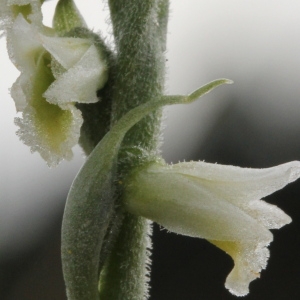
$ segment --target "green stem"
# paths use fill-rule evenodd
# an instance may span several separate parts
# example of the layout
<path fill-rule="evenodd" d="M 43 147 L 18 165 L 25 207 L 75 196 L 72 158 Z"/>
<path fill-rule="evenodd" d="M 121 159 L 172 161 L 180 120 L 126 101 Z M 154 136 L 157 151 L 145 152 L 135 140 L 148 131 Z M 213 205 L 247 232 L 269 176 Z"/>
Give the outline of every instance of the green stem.
<path fill-rule="evenodd" d="M 116 242 L 107 262 L 106 267 L 102 272 L 100 283 L 100 300 L 109 300 L 113 299 L 120 300 L 138 300 L 148 298 L 148 286 L 147 286 L 149 279 L 147 276 L 149 271 L 149 255 L 148 250 L 151 246 L 150 234 L 151 234 L 151 224 L 143 218 L 126 213 Z"/>
<path fill-rule="evenodd" d="M 161 97 L 163 92 L 165 69 L 165 60 L 164 53 L 166 45 L 166 37 L 169 0 L 109 0 L 109 4 L 117 52 L 116 74 L 113 97 L 112 114 L 112 125 L 126 113 L 139 105 Z M 116 219 L 124 219 L 113 250 L 106 263 L 104 270 L 101 274 L 100 287 L 100 300 L 120 299 L 137 300 L 147 298 L 148 288 L 147 265 L 149 261 L 147 248 L 150 244 L 150 228 L 148 222 L 144 218 L 126 214 L 125 218 L 121 211 Z M 158 155 L 161 114 L 161 109 L 150 113 L 131 129 L 125 136 L 120 150 L 118 162 L 118 172 L 121 177 L 125 176 L 128 171 L 139 164 L 139 153 L 146 153 L 150 156 Z M 119 192 L 120 196 L 122 192 L 121 186 Z"/>
<path fill-rule="evenodd" d="M 153 0 L 149 1 L 141 0 L 128 0 L 126 1 L 114 0 L 109 1 L 117 51 L 117 66 L 115 84 L 113 98 L 113 124 L 123 115 L 131 109 L 141 104 L 145 103 L 162 95 L 164 85 L 165 61 L 164 53 L 166 37 L 165 36 L 166 31 L 165 27 L 168 10 L 166 8 L 163 15 L 160 7 L 162 3 L 168 3 L 168 0 Z M 139 144 L 143 148 L 149 151 L 157 152 L 157 142 L 160 126 L 160 111 L 152 114 L 140 122 L 127 134 L 123 143 L 124 147 L 135 147 Z M 163 22 L 159 21 L 163 18 Z"/>

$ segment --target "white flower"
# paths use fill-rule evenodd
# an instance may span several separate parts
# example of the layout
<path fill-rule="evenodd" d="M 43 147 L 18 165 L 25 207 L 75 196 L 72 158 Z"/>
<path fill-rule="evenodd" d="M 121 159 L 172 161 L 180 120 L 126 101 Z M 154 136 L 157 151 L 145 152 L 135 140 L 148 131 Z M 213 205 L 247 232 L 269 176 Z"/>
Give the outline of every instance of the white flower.
<path fill-rule="evenodd" d="M 282 188 L 300 177 L 300 162 L 296 161 L 265 169 L 252 169 L 197 162 L 180 163 L 170 166 L 163 163 L 153 163 L 136 171 L 126 180 L 125 197 L 124 201 L 126 209 L 131 213 L 143 216 L 160 224 L 169 230 L 177 233 L 206 239 L 226 252 L 233 258 L 235 266 L 227 278 L 225 286 L 232 293 L 238 296 L 244 296 L 249 292 L 248 287 L 250 282 L 258 277 L 260 273 L 266 266 L 269 255 L 267 247 L 273 238 L 272 234 L 269 229 L 277 229 L 291 222 L 291 218 L 276 206 L 266 203 L 260 199 Z"/>
<path fill-rule="evenodd" d="M 80 111 L 75 107 L 75 103 L 93 103 L 98 101 L 96 91 L 103 87 L 107 79 L 107 69 L 106 60 L 90 39 L 67 37 L 56 37 L 53 30 L 28 23 L 20 13 L 7 34 L 9 52 L 13 62 L 21 72 L 20 76 L 14 84 L 11 90 L 11 94 L 15 102 L 17 110 L 23 112 L 23 119 L 17 118 L 16 123 L 20 128 L 18 134 L 25 144 L 29 145 L 32 151 L 38 151 L 51 167 L 63 159 L 70 159 L 72 155 L 72 148 L 78 141 L 81 126 L 83 121 Z"/>

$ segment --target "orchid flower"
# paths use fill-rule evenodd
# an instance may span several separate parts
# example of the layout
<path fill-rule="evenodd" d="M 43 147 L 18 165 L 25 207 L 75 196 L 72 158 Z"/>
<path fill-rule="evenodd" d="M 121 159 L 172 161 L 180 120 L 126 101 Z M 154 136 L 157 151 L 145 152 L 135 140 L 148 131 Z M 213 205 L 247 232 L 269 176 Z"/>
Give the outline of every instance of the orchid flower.
<path fill-rule="evenodd" d="M 69 159 L 73 156 L 71 148 L 79 141 L 80 129 L 83 122 L 80 111 L 75 107 L 75 103 L 94 103 L 98 101 L 96 91 L 103 87 L 107 79 L 107 66 L 104 56 L 89 38 L 57 37 L 53 30 L 44 27 L 40 28 L 27 22 L 23 16 L 19 14 L 12 27 L 8 37 L 8 42 L 11 55 L 16 66 L 22 73 L 12 87 L 11 94 L 15 101 L 17 110 L 23 112 L 23 118 L 16 119 L 16 123 L 20 128 L 17 132 L 23 142 L 31 147 L 31 151 L 38 151 L 51 167 L 63 159 Z"/>
<path fill-rule="evenodd" d="M 134 214 L 143 216 L 160 224 L 169 230 L 176 233 L 194 237 L 204 238 L 230 255 L 234 261 L 235 266 L 227 278 L 225 285 L 233 295 L 244 296 L 249 292 L 248 287 L 250 282 L 258 277 L 262 269 L 265 269 L 269 255 L 267 247 L 273 239 L 272 233 L 268 229 L 277 229 L 291 222 L 291 218 L 276 206 L 266 203 L 260 199 L 282 188 L 300 177 L 300 162 L 296 161 L 270 168 L 262 169 L 254 169 L 220 165 L 201 162 L 185 162 L 172 165 L 168 165 L 163 162 L 152 163 L 133 172 L 127 180 L 124 199 L 125 206 L 128 211 Z"/>

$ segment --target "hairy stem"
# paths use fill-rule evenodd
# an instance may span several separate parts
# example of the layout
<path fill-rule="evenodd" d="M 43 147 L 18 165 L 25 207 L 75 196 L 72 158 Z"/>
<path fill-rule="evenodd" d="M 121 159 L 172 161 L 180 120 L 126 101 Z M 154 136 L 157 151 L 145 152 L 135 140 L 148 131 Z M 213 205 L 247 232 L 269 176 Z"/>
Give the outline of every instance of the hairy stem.
<path fill-rule="evenodd" d="M 137 106 L 162 96 L 164 84 L 165 62 L 164 54 L 166 39 L 168 11 L 168 0 L 130 0 L 126 1 L 110 0 L 109 4 L 117 52 L 116 75 L 113 94 L 112 119 L 113 124 L 127 112 Z M 148 297 L 148 277 L 147 264 L 149 264 L 148 251 L 150 241 L 151 228 L 147 220 L 141 217 L 137 217 L 127 213 L 123 215 L 122 210 L 117 217 L 123 220 L 116 242 L 101 274 L 100 287 L 100 299 L 140 300 Z M 160 109 L 151 113 L 134 126 L 125 136 L 120 150 L 118 164 L 118 172 L 121 178 L 126 175 L 129 170 L 141 163 L 140 158 L 146 156 L 150 157 L 158 154 L 161 111 Z M 121 184 L 119 190 L 119 195 L 123 194 Z"/>

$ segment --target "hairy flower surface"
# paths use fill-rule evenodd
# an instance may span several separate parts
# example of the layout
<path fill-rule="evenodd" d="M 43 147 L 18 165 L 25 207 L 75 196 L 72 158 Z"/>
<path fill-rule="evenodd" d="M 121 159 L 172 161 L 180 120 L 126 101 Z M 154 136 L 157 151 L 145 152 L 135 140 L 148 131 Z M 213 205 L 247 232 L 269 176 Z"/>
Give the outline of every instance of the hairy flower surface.
<path fill-rule="evenodd" d="M 80 133 L 80 128 L 83 122 L 80 111 L 75 107 L 75 103 L 93 103 L 98 101 L 96 93 L 107 81 L 107 69 L 106 62 L 103 56 L 90 39 L 67 37 L 57 37 L 52 29 L 37 26 L 28 22 L 20 13 L 7 33 L 8 45 L 11 59 L 15 65 L 22 73 L 12 87 L 11 94 L 15 102 L 17 110 L 23 113 L 23 118 L 16 119 L 16 123 L 20 128 L 17 133 L 25 144 L 29 145 L 32 151 L 38 151 L 51 167 L 63 159 L 70 159 L 72 155 L 72 147 L 77 144 Z"/>
<path fill-rule="evenodd" d="M 204 238 L 228 253 L 234 261 L 234 267 L 227 278 L 225 286 L 232 293 L 238 296 L 245 296 L 249 291 L 248 286 L 251 281 L 259 277 L 261 270 L 265 268 L 269 255 L 268 245 L 274 239 L 269 229 L 277 229 L 291 222 L 291 218 L 276 206 L 266 203 L 260 199 L 282 188 L 300 177 L 300 162 L 295 161 L 270 168 L 262 169 L 256 169 L 244 168 L 199 162 L 187 162 L 170 165 L 163 163 L 152 163 L 145 167 L 134 171 L 127 181 L 125 192 L 125 205 L 128 211 L 134 214 L 141 215 L 160 224 L 170 231 L 189 236 Z"/>

